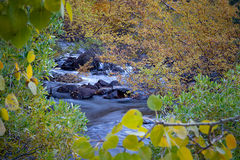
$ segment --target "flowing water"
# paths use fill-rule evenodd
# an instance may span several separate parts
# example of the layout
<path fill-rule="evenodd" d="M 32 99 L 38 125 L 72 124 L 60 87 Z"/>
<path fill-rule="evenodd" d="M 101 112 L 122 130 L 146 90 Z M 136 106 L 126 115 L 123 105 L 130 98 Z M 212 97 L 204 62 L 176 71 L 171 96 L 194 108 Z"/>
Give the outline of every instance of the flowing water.
<path fill-rule="evenodd" d="M 130 109 L 137 109 L 142 112 L 144 116 L 148 117 L 153 115 L 153 112 L 147 108 L 146 100 L 138 100 L 130 98 L 116 99 L 105 99 L 101 96 L 93 96 L 92 98 L 84 100 L 78 100 L 72 99 L 68 96 L 58 95 L 62 93 L 55 94 L 57 87 L 61 85 L 67 83 L 59 82 L 52 82 L 48 81 L 46 84 L 48 89 L 51 88 L 54 95 L 54 100 L 57 101 L 59 97 L 63 98 L 62 100 L 66 101 L 66 102 L 75 104 L 80 106 L 82 112 L 85 112 L 87 118 L 88 118 L 89 122 L 87 125 L 89 130 L 85 133 L 92 139 L 99 140 L 104 138 L 112 129 L 116 124 L 120 122 L 124 114 Z M 93 85 L 100 79 L 105 81 L 109 83 L 117 78 L 116 76 L 98 75 L 93 75 L 90 73 L 87 75 L 80 75 L 75 71 L 69 71 L 58 69 L 52 69 L 51 72 L 53 74 L 64 74 L 68 73 L 77 75 L 81 77 L 83 81 L 79 83 L 69 83 L 67 84 L 81 85 L 89 83 Z M 128 134 L 124 133 L 129 129 L 125 128 L 118 134 L 120 141 Z M 117 149 L 110 151 L 115 154 L 122 150 L 122 147 Z M 149 124 L 147 124 L 146 127 L 149 128 Z M 68 54 L 64 56 L 69 56 Z M 70 55 L 75 56 L 77 55 Z"/>

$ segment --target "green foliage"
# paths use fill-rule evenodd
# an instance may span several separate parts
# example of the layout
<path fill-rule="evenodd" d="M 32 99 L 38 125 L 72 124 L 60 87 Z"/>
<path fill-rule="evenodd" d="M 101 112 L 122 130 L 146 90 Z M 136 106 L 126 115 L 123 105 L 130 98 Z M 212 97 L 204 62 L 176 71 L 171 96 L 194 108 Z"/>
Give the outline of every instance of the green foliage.
<path fill-rule="evenodd" d="M 31 156 L 40 159 L 60 159 L 69 157 L 71 153 L 72 142 L 75 136 L 79 132 L 84 132 L 86 128 L 87 119 L 77 106 L 70 105 L 62 101 L 56 102 L 46 99 L 47 92 L 45 90 L 42 81 L 43 77 L 48 76 L 49 71 L 55 64 L 52 58 L 54 57 L 55 52 L 49 47 L 55 45 L 55 40 L 53 34 L 59 33 L 62 25 L 58 17 L 55 16 L 49 20 L 55 24 L 50 25 L 45 31 L 41 32 L 37 31 L 32 33 L 32 35 L 26 46 L 21 49 L 14 48 L 4 41 L 0 41 L 1 45 L 0 56 L 1 61 L 0 66 L 0 74 L 3 79 L 0 84 L 2 88 L 0 98 L 1 99 L 0 104 L 1 113 L 0 122 L 0 132 L 1 136 L 0 143 L 0 157 L 7 159 L 19 158 L 20 159 L 29 158 L 27 156 Z"/>
<path fill-rule="evenodd" d="M 226 74 L 226 78 L 222 78 L 221 82 L 217 82 L 211 81 L 208 76 L 203 76 L 199 75 L 195 77 L 196 83 L 193 88 L 191 88 L 189 92 L 182 92 L 176 99 L 178 104 L 174 108 L 175 113 L 177 117 L 185 121 L 192 119 L 200 121 L 206 119 L 212 120 L 216 120 L 233 116 L 240 114 L 239 110 L 240 102 L 240 89 L 239 85 L 240 79 L 239 80 L 240 71 L 240 67 L 238 64 L 235 70 L 231 70 Z"/>

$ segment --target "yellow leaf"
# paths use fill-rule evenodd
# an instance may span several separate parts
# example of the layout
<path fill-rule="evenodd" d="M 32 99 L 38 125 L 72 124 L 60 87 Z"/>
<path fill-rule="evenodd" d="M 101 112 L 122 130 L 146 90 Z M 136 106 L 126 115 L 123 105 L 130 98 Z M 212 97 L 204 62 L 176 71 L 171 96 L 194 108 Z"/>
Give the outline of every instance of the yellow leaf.
<path fill-rule="evenodd" d="M 17 63 L 15 63 L 15 70 L 16 68 L 14 75 L 17 80 L 20 80 L 21 74 L 20 76 L 20 71 L 19 67 Z"/>
<path fill-rule="evenodd" d="M 0 75 L 0 91 L 3 91 L 5 88 L 5 81 L 2 75 Z"/>
<path fill-rule="evenodd" d="M 39 30 L 36 28 L 35 29 L 38 35 L 39 34 L 40 34 Z"/>
<path fill-rule="evenodd" d="M 142 113 L 136 109 L 131 109 L 123 116 L 122 120 L 122 124 L 128 128 L 133 129 L 138 129 L 141 125 L 142 127 L 143 122 Z"/>
<path fill-rule="evenodd" d="M 4 125 L 4 124 L 0 118 L 0 136 L 3 136 L 6 131 L 6 129 Z"/>
<path fill-rule="evenodd" d="M 18 101 L 16 97 L 13 93 L 9 94 L 8 94 L 5 100 L 5 105 L 9 110 L 13 111 L 19 109 L 19 105 Z"/>
<path fill-rule="evenodd" d="M 30 63 L 27 68 L 27 79 L 31 79 L 33 74 L 32 67 Z"/>
<path fill-rule="evenodd" d="M 182 126 L 174 126 L 173 129 L 175 133 L 176 133 L 179 138 L 184 139 L 187 137 L 188 133 L 186 128 Z M 178 123 L 182 123 L 179 121 L 175 122 Z"/>
<path fill-rule="evenodd" d="M 71 6 L 69 2 L 67 2 L 66 5 L 66 9 L 69 16 L 70 21 L 72 22 L 73 17 L 72 10 Z"/>
<path fill-rule="evenodd" d="M 0 69 L 1 71 L 4 67 L 3 63 L 0 61 Z"/>
<path fill-rule="evenodd" d="M 146 134 L 148 132 L 148 128 L 147 130 L 146 128 L 141 126 L 138 130 L 138 132 L 144 132 Z M 151 134 L 147 134 L 146 138 L 148 138 L 150 135 Z M 144 136 L 139 136 L 142 137 Z"/>
<path fill-rule="evenodd" d="M 2 108 L 1 111 L 1 116 L 3 120 L 8 121 L 9 119 L 8 111 L 4 108 Z"/>
<path fill-rule="evenodd" d="M 38 85 L 39 83 L 38 79 L 34 77 L 33 76 L 30 80 L 36 84 L 34 85 Z"/>
<path fill-rule="evenodd" d="M 166 137 L 163 136 L 161 139 L 160 143 L 159 144 L 160 147 L 169 147 L 169 145 L 167 141 Z"/>
<path fill-rule="evenodd" d="M 177 152 L 177 154 L 180 159 L 181 160 L 193 160 L 192 154 L 191 153 L 189 149 L 185 147 L 181 147 Z"/>
<path fill-rule="evenodd" d="M 35 95 L 37 94 L 37 88 L 35 84 L 35 83 L 30 81 L 28 84 L 28 86 L 34 96 Z"/>
<path fill-rule="evenodd" d="M 199 128 L 200 131 L 205 134 L 208 134 L 210 127 L 209 125 L 201 125 Z M 211 121 L 207 120 L 203 120 L 202 123 L 208 123 Z"/>
<path fill-rule="evenodd" d="M 27 59 L 28 62 L 31 63 L 35 60 L 35 55 L 33 50 L 32 50 L 28 52 Z"/>
<path fill-rule="evenodd" d="M 117 123 L 119 124 L 115 125 L 111 132 L 112 134 L 116 134 L 117 133 L 121 130 L 122 130 L 122 123 Z"/>
<path fill-rule="evenodd" d="M 232 150 L 230 149 L 235 149 L 237 145 L 235 137 L 231 134 L 228 134 L 225 139 L 226 140 L 226 144 L 229 149 Z"/>

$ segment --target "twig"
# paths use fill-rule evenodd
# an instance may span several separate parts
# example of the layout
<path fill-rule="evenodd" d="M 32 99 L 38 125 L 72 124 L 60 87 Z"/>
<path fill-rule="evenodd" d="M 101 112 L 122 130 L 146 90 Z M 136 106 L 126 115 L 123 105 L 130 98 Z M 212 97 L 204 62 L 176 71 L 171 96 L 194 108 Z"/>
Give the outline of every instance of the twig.
<path fill-rule="evenodd" d="M 237 116 L 228 118 L 219 120 L 220 121 L 212 122 L 205 122 L 189 123 L 170 123 L 162 121 L 159 121 L 155 123 L 158 124 L 165 126 L 197 126 L 206 125 L 213 126 L 225 123 L 231 121 L 238 120 L 240 119 L 240 115 Z"/>

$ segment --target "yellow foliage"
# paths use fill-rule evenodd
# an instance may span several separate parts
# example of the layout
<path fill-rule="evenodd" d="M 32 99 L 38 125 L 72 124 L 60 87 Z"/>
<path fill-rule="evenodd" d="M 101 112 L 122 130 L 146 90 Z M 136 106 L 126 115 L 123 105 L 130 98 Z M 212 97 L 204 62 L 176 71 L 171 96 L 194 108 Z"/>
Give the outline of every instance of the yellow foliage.
<path fill-rule="evenodd" d="M 198 1 L 194 0 L 187 2 L 184 0 L 162 2 L 150 0 L 128 0 L 124 1 L 120 0 L 111 1 L 101 0 L 96 1 L 80 0 L 79 1 L 69 0 L 73 7 L 73 13 L 75 17 L 73 25 L 68 27 L 74 32 L 87 36 L 101 39 L 108 49 L 102 56 L 102 60 L 115 63 L 120 65 L 131 64 L 133 70 L 126 80 L 128 81 L 135 90 L 141 90 L 146 91 L 150 88 L 154 88 L 161 93 L 170 89 L 175 91 L 175 93 L 184 88 L 181 84 L 184 80 L 183 73 L 196 75 L 197 73 L 208 74 L 215 72 L 222 73 L 233 67 L 236 62 L 236 55 L 238 48 L 236 44 L 239 33 L 239 27 L 232 23 L 232 18 L 236 13 L 236 8 L 228 4 L 228 0 L 217 0 L 213 1 L 205 0 Z"/>
<path fill-rule="evenodd" d="M 4 108 L 1 108 L 1 116 L 3 120 L 8 121 L 9 119 L 8 111 Z"/>
<path fill-rule="evenodd" d="M 9 94 L 8 94 L 5 100 L 5 105 L 9 110 L 14 111 L 18 109 L 19 109 L 19 105 L 18 101 L 16 97 L 13 93 Z"/>
<path fill-rule="evenodd" d="M 3 63 L 0 61 L 0 69 L 1 71 L 4 67 Z"/>
<path fill-rule="evenodd" d="M 235 149 L 237 145 L 235 138 L 232 134 L 228 134 L 225 139 L 226 141 L 227 146 L 231 151 L 231 149 Z"/>

